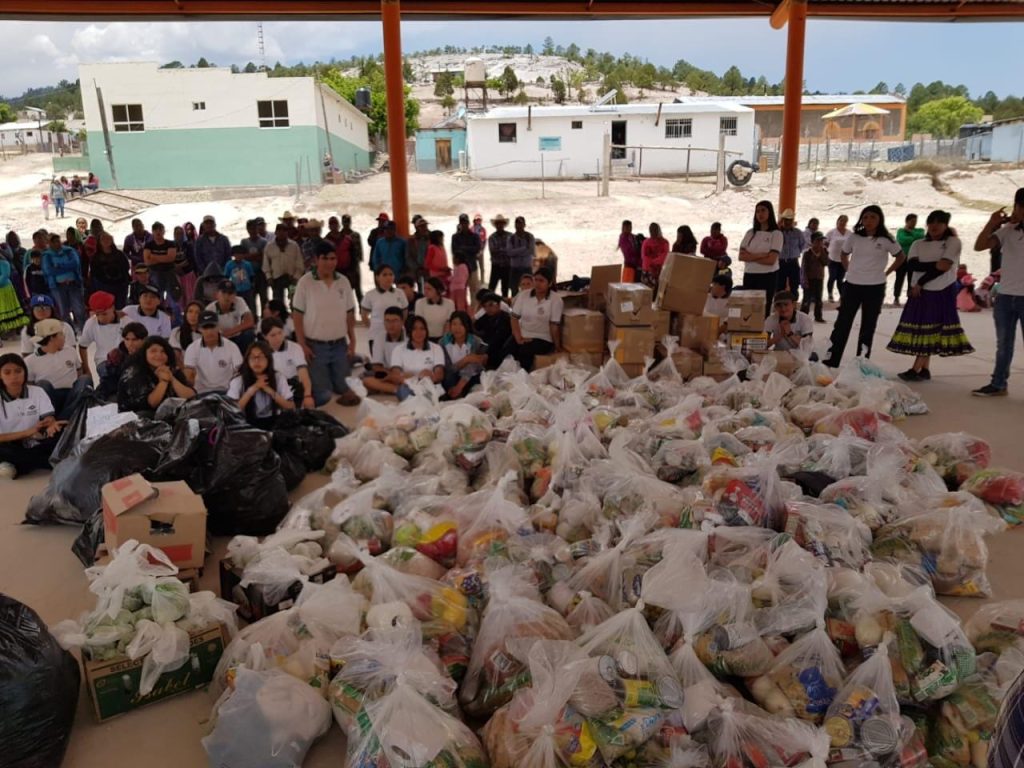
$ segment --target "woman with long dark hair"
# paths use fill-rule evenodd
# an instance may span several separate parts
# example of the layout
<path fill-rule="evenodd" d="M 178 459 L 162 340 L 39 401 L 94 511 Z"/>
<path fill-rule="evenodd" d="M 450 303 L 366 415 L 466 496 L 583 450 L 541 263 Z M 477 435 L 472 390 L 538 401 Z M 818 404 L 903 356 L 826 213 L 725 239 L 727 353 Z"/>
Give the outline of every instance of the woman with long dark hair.
<path fill-rule="evenodd" d="M 869 205 L 863 209 L 853 231 L 847 238 L 842 251 L 842 264 L 845 271 L 845 277 L 839 314 L 831 336 L 831 348 L 824 365 L 839 367 L 857 312 L 862 313 L 858 341 L 857 356 L 870 357 L 875 330 L 884 301 L 887 277 L 901 265 L 905 257 L 895 237 L 887 230 L 883 211 L 878 205 Z M 896 258 L 887 269 L 890 255 Z"/>
<path fill-rule="evenodd" d="M 752 227 L 746 234 L 740 243 L 739 260 L 745 264 L 742 286 L 744 290 L 757 290 L 765 292 L 765 316 L 772 311 L 773 299 L 776 287 L 779 256 L 783 246 L 784 237 L 778 225 L 772 203 L 766 199 L 756 203 Z"/>
<path fill-rule="evenodd" d="M 447 368 L 444 383 L 447 399 L 454 400 L 466 396 L 478 382 L 488 360 L 487 345 L 473 333 L 474 328 L 472 319 L 467 312 L 457 311 L 450 316 L 449 329 L 440 342 L 446 356 Z"/>
<path fill-rule="evenodd" d="M 92 291 L 105 291 L 115 296 L 115 309 L 120 310 L 125 306 L 131 277 L 129 263 L 123 252 L 117 247 L 113 237 L 109 232 L 103 231 L 97 237 L 98 242 L 96 251 L 92 257 L 90 265 L 91 287 Z"/>
<path fill-rule="evenodd" d="M 519 291 L 514 301 L 511 314 L 512 337 L 506 345 L 506 354 L 512 354 L 525 370 L 532 371 L 536 355 L 550 355 L 561 351 L 561 325 L 563 306 L 561 297 L 551 292 L 552 274 L 545 267 L 535 271 L 533 290 Z"/>
<path fill-rule="evenodd" d="M 53 406 L 46 394 L 40 387 L 28 384 L 28 369 L 22 357 L 14 353 L 0 354 L 0 478 L 13 479 L 20 474 L 25 474 L 35 469 L 49 469 L 49 457 L 57 441 L 57 435 L 66 424 L 55 419 Z"/>
<path fill-rule="evenodd" d="M 294 410 L 295 406 L 292 389 L 284 375 L 276 371 L 274 365 L 274 352 L 266 340 L 258 339 L 250 345 L 246 352 L 238 375 L 231 382 L 226 396 L 237 401 L 239 409 L 245 414 L 247 420 L 251 425 L 263 429 L 270 429 L 277 415 L 284 410 Z"/>
<path fill-rule="evenodd" d="M 184 367 L 184 350 L 188 349 L 192 342 L 200 337 L 199 318 L 204 309 L 204 305 L 197 301 L 190 301 L 185 307 L 183 314 L 183 323 L 178 327 L 173 329 L 169 338 L 170 345 L 175 351 L 176 360 L 179 368 Z"/>
<path fill-rule="evenodd" d="M 677 228 L 677 237 L 672 247 L 672 252 L 690 255 L 696 255 L 698 244 L 691 228 L 687 225 L 683 225 Z"/>
<path fill-rule="evenodd" d="M 936 209 L 928 217 L 925 238 L 913 241 L 905 268 L 909 284 L 909 297 L 903 310 L 899 323 L 887 348 L 894 353 L 916 356 L 912 368 L 897 375 L 905 381 L 930 380 L 930 357 L 934 355 L 945 357 L 969 354 L 974 351 L 960 323 L 956 303 L 957 290 L 956 273 L 961 251 L 961 243 L 954 229 L 949 227 L 950 213 Z"/>
<path fill-rule="evenodd" d="M 188 384 L 184 374 L 177 366 L 174 353 L 167 340 L 158 336 L 148 336 L 141 347 L 128 363 L 118 385 L 117 399 L 119 411 L 133 411 L 139 413 L 152 413 L 170 396 L 189 400 L 197 394 Z"/>
<path fill-rule="evenodd" d="M 429 382 L 441 394 L 440 386 L 444 378 L 445 362 L 444 352 L 439 345 L 429 340 L 429 332 L 426 320 L 418 315 L 413 315 L 408 318 L 407 325 L 408 342 L 393 349 L 390 362 L 393 378 L 405 382 L 420 380 Z M 407 383 L 401 383 L 396 393 L 399 400 L 403 400 L 413 394 Z"/>

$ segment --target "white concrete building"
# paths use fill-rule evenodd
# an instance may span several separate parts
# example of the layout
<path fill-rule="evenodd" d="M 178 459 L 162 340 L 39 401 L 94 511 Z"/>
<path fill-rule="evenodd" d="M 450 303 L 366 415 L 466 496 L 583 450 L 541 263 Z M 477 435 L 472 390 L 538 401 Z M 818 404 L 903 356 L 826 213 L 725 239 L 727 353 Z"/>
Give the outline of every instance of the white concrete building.
<path fill-rule="evenodd" d="M 467 114 L 467 148 L 471 173 L 478 178 L 497 179 L 540 178 L 542 174 L 547 178 L 577 178 L 600 173 L 603 137 L 608 132 L 613 143 L 613 167 L 637 175 L 681 175 L 689 168 L 690 173 L 715 172 L 720 132 L 726 135 L 727 164 L 737 159 L 752 160 L 755 142 L 754 111 L 742 105 L 708 100 L 685 101 L 678 103 L 588 106 L 502 107 L 477 115 Z"/>
<path fill-rule="evenodd" d="M 69 133 L 54 133 L 46 129 L 49 120 L 43 119 L 41 131 L 39 121 L 23 121 L 0 124 L 0 148 L 3 152 L 14 153 L 45 151 L 56 151 L 61 147 L 68 148 L 72 142 Z"/>
<path fill-rule="evenodd" d="M 120 187 L 140 189 L 295 184 L 297 164 L 304 178 L 319 179 L 324 154 L 330 150 L 335 166 L 345 171 L 369 167 L 368 118 L 334 91 L 309 77 L 268 78 L 266 73 L 233 73 L 227 68 L 162 69 L 154 62 L 82 64 L 79 73 L 92 170 L 105 180 L 112 180 L 111 161 Z M 107 155 L 99 96 L 101 92 L 110 151 Z"/>

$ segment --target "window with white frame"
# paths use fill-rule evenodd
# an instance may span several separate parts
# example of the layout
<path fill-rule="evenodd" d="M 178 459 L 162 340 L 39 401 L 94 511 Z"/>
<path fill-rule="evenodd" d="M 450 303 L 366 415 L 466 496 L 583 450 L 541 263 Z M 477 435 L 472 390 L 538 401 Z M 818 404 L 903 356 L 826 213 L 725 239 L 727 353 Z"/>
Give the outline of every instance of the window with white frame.
<path fill-rule="evenodd" d="M 144 131 L 143 109 L 141 104 L 115 104 L 111 106 L 113 127 L 114 132 L 140 132 Z"/>
<path fill-rule="evenodd" d="M 516 143 L 517 139 L 517 123 L 498 123 L 498 137 L 499 143 Z"/>
<path fill-rule="evenodd" d="M 677 119 L 666 119 L 665 126 L 665 139 L 675 139 L 688 138 L 692 137 L 692 118 L 679 118 Z"/>
<path fill-rule="evenodd" d="M 206 106 L 205 101 L 200 101 L 198 102 L 192 102 L 192 107 L 193 111 L 206 111 Z"/>
<path fill-rule="evenodd" d="M 728 136 L 737 136 L 738 134 L 737 117 L 720 117 L 720 134 Z"/>
<path fill-rule="evenodd" d="M 289 121 L 288 102 L 285 100 L 257 101 L 259 128 L 272 128 L 289 127 Z"/>
<path fill-rule="evenodd" d="M 571 122 L 571 129 L 576 130 L 581 130 L 583 127 L 583 120 L 575 120 Z"/>

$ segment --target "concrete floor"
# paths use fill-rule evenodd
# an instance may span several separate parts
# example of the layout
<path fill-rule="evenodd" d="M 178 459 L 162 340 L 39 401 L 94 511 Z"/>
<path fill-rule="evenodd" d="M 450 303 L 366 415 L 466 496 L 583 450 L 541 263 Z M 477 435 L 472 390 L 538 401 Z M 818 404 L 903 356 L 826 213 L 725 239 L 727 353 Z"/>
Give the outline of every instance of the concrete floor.
<path fill-rule="evenodd" d="M 995 346 L 990 312 L 963 316 L 963 323 L 977 351 L 973 356 L 932 362 L 933 381 L 912 385 L 922 392 L 932 411 L 899 424 L 913 438 L 946 431 L 967 431 L 986 439 L 992 444 L 994 464 L 1024 471 L 1024 457 L 1016 430 L 1024 424 L 1024 352 L 1018 351 L 1008 398 L 986 400 L 969 397 L 970 390 L 988 382 Z M 0 481 L 0 491 L 4 498 L 0 511 L 0 589 L 33 607 L 50 624 L 76 616 L 93 605 L 81 565 L 69 549 L 78 531 L 71 527 L 47 528 L 20 525 L 29 497 L 46 487 L 47 476 L 39 473 L 14 481 Z M 96 724 L 87 696 L 80 697 L 78 714 L 65 765 L 77 768 L 125 768 L 142 764 L 150 768 L 177 768 L 207 764 L 200 742 L 212 703 L 211 695 L 200 691 L 162 702 L 103 724 Z M 1024 530 L 1016 530 L 988 539 L 991 555 L 989 574 L 997 599 L 1024 598 L 1024 559 L 1016 560 L 1024 540 Z M 344 740 L 339 729 L 333 726 L 329 734 L 314 746 L 304 764 L 308 768 L 336 768 L 344 760 Z M 892 373 L 908 368 L 908 360 L 887 352 L 884 348 L 899 317 L 898 309 L 886 309 L 880 319 L 874 361 Z M 220 537 L 202 580 L 203 587 L 217 592 L 216 563 L 228 541 Z M 962 598 L 943 601 L 967 619 L 983 601 Z M 324 475 L 312 475 L 292 495 L 293 500 L 327 482 Z M 332 405 L 330 411 L 349 425 L 355 411 Z M 830 326 L 817 326 L 819 348 L 823 345 Z M 825 311 L 830 323 L 836 312 Z"/>

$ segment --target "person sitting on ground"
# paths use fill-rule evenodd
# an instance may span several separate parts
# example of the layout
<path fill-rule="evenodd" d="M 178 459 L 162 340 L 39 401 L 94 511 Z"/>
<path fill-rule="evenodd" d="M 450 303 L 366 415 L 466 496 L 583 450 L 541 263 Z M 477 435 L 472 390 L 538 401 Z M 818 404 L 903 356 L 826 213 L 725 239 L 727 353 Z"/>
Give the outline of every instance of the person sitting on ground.
<path fill-rule="evenodd" d="M 138 297 L 138 304 L 130 304 L 125 307 L 122 313 L 122 322 L 139 322 L 145 325 L 150 336 L 158 336 L 165 339 L 169 338 L 172 330 L 170 315 L 161 309 L 161 299 L 157 288 L 146 284 L 140 287 Z"/>
<path fill-rule="evenodd" d="M 46 319 L 56 319 L 62 321 L 62 328 L 66 342 L 74 346 L 76 337 L 74 330 L 69 323 L 63 321 L 56 308 L 54 300 L 48 294 L 35 294 L 30 301 L 30 315 L 28 324 L 22 328 L 21 335 L 20 350 L 22 355 L 30 355 L 38 348 L 31 338 L 36 335 L 35 324 Z"/>
<path fill-rule="evenodd" d="M 975 278 L 968 271 L 966 265 L 962 264 L 957 266 L 956 279 L 956 307 L 959 312 L 980 312 L 983 306 L 977 301 L 975 293 Z"/>
<path fill-rule="evenodd" d="M 487 345 L 473 333 L 473 324 L 468 314 L 462 311 L 456 311 L 451 316 L 449 323 L 449 330 L 441 340 L 441 347 L 445 353 L 448 365 L 444 383 L 446 394 L 444 399 L 455 400 L 466 396 L 480 381 L 480 377 L 488 360 Z"/>
<path fill-rule="evenodd" d="M 121 342 L 117 347 L 109 352 L 104 361 L 97 363 L 97 371 L 100 377 L 100 382 L 96 391 L 99 397 L 105 401 L 116 398 L 120 380 L 131 357 L 139 351 L 148 335 L 146 327 L 140 323 L 130 322 L 120 327 Z"/>
<path fill-rule="evenodd" d="M 475 302 L 478 307 L 477 311 L 473 316 L 474 324 L 485 315 L 485 309 L 483 305 L 484 298 L 494 292 L 486 288 L 481 288 L 475 295 Z M 511 306 L 504 301 L 499 294 L 495 294 L 499 296 L 501 312 L 511 313 Z M 532 289 L 532 281 L 531 286 Z"/>
<path fill-rule="evenodd" d="M 427 321 L 430 339 L 436 343 L 446 333 L 448 320 L 456 309 L 455 301 L 444 296 L 444 284 L 438 277 L 431 277 L 424 282 L 424 297 L 418 301 L 413 311 L 417 315 L 422 317 Z"/>
<path fill-rule="evenodd" d="M 284 376 L 291 388 L 294 401 L 297 406 L 311 409 L 315 407 L 312 391 L 312 385 L 307 362 L 302 349 L 297 343 L 288 339 L 282 321 L 275 317 L 265 317 L 261 322 L 261 334 L 271 348 L 273 355 L 274 369 Z"/>
<path fill-rule="evenodd" d="M 215 311 L 203 310 L 199 318 L 200 337 L 192 342 L 184 351 L 184 371 L 186 380 L 199 395 L 214 393 L 224 394 L 243 362 L 242 354 L 237 345 L 225 339 L 219 327 L 219 319 Z"/>
<path fill-rule="evenodd" d="M 428 335 L 428 327 L 425 319 L 413 314 L 407 322 L 408 340 L 406 344 L 397 346 L 392 352 L 390 360 L 392 379 L 401 381 L 395 393 L 399 400 L 404 400 L 413 394 L 413 390 L 409 387 L 409 382 L 414 381 L 426 382 L 432 385 L 438 395 L 443 395 L 441 385 L 444 378 L 445 364 L 444 352 L 439 345 L 430 341 Z"/>
<path fill-rule="evenodd" d="M 244 413 L 249 424 L 258 428 L 268 430 L 272 428 L 277 415 L 283 411 L 294 410 L 293 392 L 284 375 L 276 371 L 274 365 L 274 353 L 265 340 L 257 340 L 247 349 L 238 375 L 231 380 L 226 397 L 236 401 L 240 410 Z"/>
<path fill-rule="evenodd" d="M 412 276 L 406 275 L 398 278 L 396 282 L 396 287 L 406 296 L 407 307 L 414 307 L 419 300 L 423 298 L 423 294 L 419 290 L 415 279 Z"/>
<path fill-rule="evenodd" d="M 43 389 L 28 383 L 28 369 L 23 358 L 15 353 L 0 354 L 0 479 L 12 479 L 37 469 L 50 469 L 49 458 L 56 444 L 59 433 L 66 423 L 56 419 L 53 406 Z"/>
<path fill-rule="evenodd" d="M 80 379 L 79 356 L 74 346 L 66 344 L 61 321 L 49 318 L 36 324 L 33 342 L 38 346 L 34 353 L 25 358 L 29 382 L 42 388 L 50 399 L 58 419 L 68 419 L 73 412 L 81 393 L 89 382 L 87 378 Z"/>
<path fill-rule="evenodd" d="M 474 325 L 476 333 L 487 346 L 488 358 L 486 365 L 487 369 L 494 370 L 501 364 L 506 355 L 506 349 L 512 336 L 511 311 L 506 311 L 502 309 L 504 303 L 496 293 L 489 292 L 479 298 L 484 314 L 475 320 Z"/>
<path fill-rule="evenodd" d="M 96 291 L 89 296 L 88 307 L 91 313 L 78 340 L 78 345 L 83 371 L 90 371 L 88 348 L 91 344 L 95 344 L 94 359 L 97 371 L 101 363 L 106 360 L 108 354 L 121 343 L 121 330 L 115 309 L 115 297 L 110 293 L 103 291 Z"/>
<path fill-rule="evenodd" d="M 796 296 L 787 290 L 776 293 L 773 302 L 773 312 L 765 319 L 765 332 L 769 334 L 769 346 L 779 351 L 787 351 L 798 349 L 808 352 L 813 351 L 813 330 L 814 324 L 810 316 L 796 308 Z"/>
<path fill-rule="evenodd" d="M 118 384 L 117 397 L 118 409 L 122 412 L 132 411 L 142 415 L 152 414 L 168 398 L 175 397 L 187 400 L 196 396 L 195 390 L 189 386 L 182 371 L 176 367 L 173 350 L 165 338 L 150 336 L 145 339 L 138 351 L 130 359 Z"/>
<path fill-rule="evenodd" d="M 285 337 L 290 340 L 294 340 L 294 325 L 291 314 L 283 301 L 275 299 L 271 299 L 267 303 L 264 310 L 262 319 L 273 318 L 279 320 L 282 324 Z"/>
<path fill-rule="evenodd" d="M 199 319 L 201 314 L 204 310 L 204 305 L 196 301 L 191 301 L 186 306 L 183 315 L 183 321 L 181 325 L 173 330 L 169 339 L 170 346 L 174 349 L 176 361 L 178 368 L 184 368 L 184 351 L 200 336 Z"/>
<path fill-rule="evenodd" d="M 725 275 L 715 275 L 712 279 L 703 312 L 704 315 L 717 316 L 720 320 L 720 329 L 724 331 L 724 326 L 728 318 L 728 298 L 731 293 L 733 285 L 730 277 Z"/>
<path fill-rule="evenodd" d="M 391 364 L 392 354 L 397 347 L 406 345 L 407 340 L 404 330 L 404 311 L 396 307 L 390 307 L 385 312 L 385 335 L 382 342 L 374 345 L 367 373 L 363 378 L 363 384 L 369 392 L 395 395 L 404 380 L 400 374 L 392 371 Z"/>
<path fill-rule="evenodd" d="M 208 304 L 205 310 L 214 312 L 218 318 L 220 333 L 227 339 L 233 342 L 240 350 L 248 348 L 255 337 L 255 321 L 247 303 L 243 299 L 236 295 L 235 284 L 230 280 L 222 280 L 218 287 L 217 300 Z"/>
<path fill-rule="evenodd" d="M 513 355 L 525 370 L 532 372 L 536 355 L 549 355 L 561 352 L 561 325 L 563 306 L 561 297 L 551 292 L 551 273 L 541 268 L 534 275 L 534 288 L 527 292 L 521 292 L 516 296 L 511 317 L 512 337 L 507 346 L 507 352 Z"/>
<path fill-rule="evenodd" d="M 407 309 L 405 294 L 394 287 L 395 273 L 389 265 L 383 263 L 375 272 L 375 287 L 365 293 L 361 304 L 362 316 L 368 327 L 368 336 L 371 354 L 374 346 L 385 336 L 384 320 L 385 311 L 391 307 L 395 306 L 403 310 Z"/>
<path fill-rule="evenodd" d="M 97 176 L 93 172 L 89 172 L 87 180 L 84 186 L 87 190 L 92 192 L 98 190 L 100 186 L 100 182 Z"/>

